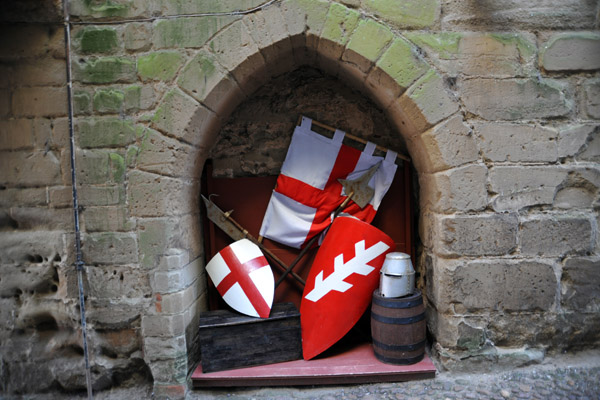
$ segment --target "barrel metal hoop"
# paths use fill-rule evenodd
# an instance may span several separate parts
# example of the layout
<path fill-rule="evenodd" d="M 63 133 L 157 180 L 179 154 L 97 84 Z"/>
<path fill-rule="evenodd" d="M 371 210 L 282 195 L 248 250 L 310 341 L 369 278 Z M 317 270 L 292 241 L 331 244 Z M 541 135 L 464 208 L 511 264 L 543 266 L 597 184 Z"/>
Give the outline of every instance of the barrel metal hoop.
<path fill-rule="evenodd" d="M 424 347 L 426 343 L 425 339 L 417 343 L 405 345 L 398 345 L 386 344 L 373 339 L 373 346 L 379 348 L 383 350 L 392 351 L 414 351 L 420 349 Z"/>
<path fill-rule="evenodd" d="M 387 308 L 399 309 L 416 307 L 417 306 L 423 304 L 423 300 L 422 296 L 421 296 L 414 300 L 410 300 L 405 302 L 395 302 L 383 299 L 373 295 L 373 304 Z"/>
<path fill-rule="evenodd" d="M 371 317 L 375 320 L 382 323 L 389 324 L 405 325 L 410 324 L 421 321 L 425 319 L 425 312 L 411 317 L 402 318 L 398 318 L 382 316 L 378 314 L 372 312 Z"/>
<path fill-rule="evenodd" d="M 414 364 L 420 361 L 424 358 L 424 354 L 419 355 L 419 356 L 408 358 L 397 358 L 384 356 L 375 352 L 374 355 L 375 353 L 376 358 L 383 362 L 399 365 L 407 365 Z"/>

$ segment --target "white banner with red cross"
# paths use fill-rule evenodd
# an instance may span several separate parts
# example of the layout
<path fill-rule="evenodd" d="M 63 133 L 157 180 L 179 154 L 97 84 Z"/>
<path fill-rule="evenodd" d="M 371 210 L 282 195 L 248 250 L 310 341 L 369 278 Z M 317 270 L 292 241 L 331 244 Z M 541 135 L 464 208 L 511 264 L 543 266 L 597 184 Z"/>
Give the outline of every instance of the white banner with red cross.
<path fill-rule="evenodd" d="M 345 133 L 337 129 L 332 140 L 311 130 L 312 120 L 303 116 L 300 126 L 296 127 L 284 162 L 265 214 L 259 235 L 295 248 L 299 248 L 330 225 L 332 213 L 343 203 L 346 195 L 338 179 L 357 179 L 365 173 L 373 166 L 380 163 L 379 167 L 367 184 L 374 189 L 374 195 L 369 204 L 363 209 L 353 202 L 349 202 L 342 213 L 349 214 L 366 222 L 372 222 L 383 197 L 392 183 L 397 167 L 395 161 L 397 153 L 388 149 L 385 158 L 373 155 L 376 145 L 368 142 L 363 152 L 342 143 Z"/>
<path fill-rule="evenodd" d="M 234 309 L 246 315 L 268 319 L 272 305 L 274 296 L 274 278 L 271 268 L 259 247 L 247 239 L 241 239 L 224 248 L 212 258 L 205 268 L 211 280 L 226 303 Z"/>

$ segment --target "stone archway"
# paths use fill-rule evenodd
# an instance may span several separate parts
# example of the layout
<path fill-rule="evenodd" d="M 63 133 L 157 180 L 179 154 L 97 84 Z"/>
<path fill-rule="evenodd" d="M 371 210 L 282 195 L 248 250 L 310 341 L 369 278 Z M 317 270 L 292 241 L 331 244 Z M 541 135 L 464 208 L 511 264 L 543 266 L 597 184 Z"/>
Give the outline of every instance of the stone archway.
<path fill-rule="evenodd" d="M 198 188 L 203 164 L 223 122 L 236 106 L 272 77 L 303 65 L 319 68 L 365 94 L 384 110 L 395 129 L 405 139 L 421 181 L 421 233 L 425 247 L 422 260 L 426 260 L 440 233 L 431 227 L 438 223 L 436 212 L 447 209 L 464 211 L 480 204 L 454 195 L 462 190 L 458 185 L 467 178 L 470 183 L 464 195 L 486 199 L 485 186 L 486 168 L 477 164 L 478 154 L 468 128 L 463 124 L 458 104 L 446 86 L 443 77 L 420 56 L 416 46 L 384 25 L 338 3 L 300 2 L 271 6 L 233 22 L 222 29 L 200 49 L 178 74 L 175 86 L 163 98 L 151 123 L 154 145 L 170 147 L 169 143 L 183 143 L 176 151 L 177 157 L 165 159 L 160 168 L 171 168 L 179 172 L 183 180 L 172 184 L 164 182 L 165 208 L 180 206 L 189 212 L 173 225 L 166 221 L 166 228 L 194 233 L 171 246 L 186 250 L 199 239 L 197 215 L 189 209 L 198 205 Z M 189 305 L 181 307 L 171 318 L 183 318 L 189 325 L 195 310 Z M 195 281 L 197 297 L 194 306 L 202 308 L 204 281 L 199 279 Z M 130 179 L 131 192 L 146 184 L 156 190 L 156 183 L 146 182 L 142 176 L 139 182 Z M 445 309 L 434 305 L 430 310 L 433 322 L 439 320 L 436 309 Z M 202 270 L 201 262 L 196 262 L 191 270 Z M 434 294 L 444 284 L 439 282 L 432 289 Z M 165 257 L 173 259 L 182 256 L 174 253 Z M 187 333 L 187 341 L 193 341 L 193 334 Z M 193 350 L 193 343 L 187 343 L 188 352 Z M 144 149 L 139 158 L 144 163 Z M 189 254 L 201 254 L 195 250 Z"/>

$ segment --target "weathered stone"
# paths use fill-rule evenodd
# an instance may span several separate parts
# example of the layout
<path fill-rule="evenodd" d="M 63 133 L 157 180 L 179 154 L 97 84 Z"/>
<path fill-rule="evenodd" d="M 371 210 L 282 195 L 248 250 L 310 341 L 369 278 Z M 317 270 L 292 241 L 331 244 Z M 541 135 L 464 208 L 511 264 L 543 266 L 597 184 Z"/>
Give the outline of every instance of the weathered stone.
<path fill-rule="evenodd" d="M 186 14 L 209 13 L 234 13 L 248 11 L 265 4 L 262 0 L 246 0 L 242 2 L 235 0 L 204 0 L 200 2 L 194 1 L 165 0 L 160 2 L 160 8 L 157 8 L 161 15 L 175 15 Z"/>
<path fill-rule="evenodd" d="M 93 104 L 94 110 L 100 113 L 119 113 L 122 109 L 124 102 L 125 96 L 123 91 L 115 89 L 99 89 L 95 91 L 93 98 Z"/>
<path fill-rule="evenodd" d="M 600 79 L 592 80 L 585 83 L 584 87 L 586 103 L 585 101 L 583 108 L 585 109 L 587 116 L 591 118 L 600 119 Z"/>
<path fill-rule="evenodd" d="M 358 25 L 360 14 L 356 11 L 343 6 L 337 3 L 333 3 L 329 9 L 321 34 L 317 50 L 320 60 L 322 58 L 333 61 L 329 67 L 332 71 L 332 75 L 336 74 L 336 66 L 339 67 L 337 61 L 342 55 L 345 46 L 356 27 Z M 321 63 L 325 63 L 324 59 Z"/>
<path fill-rule="evenodd" d="M 510 120 L 546 118 L 565 116 L 572 111 L 573 105 L 571 100 L 565 96 L 566 86 L 556 81 L 517 80 L 470 79 L 460 83 L 461 96 L 467 110 L 488 120 Z"/>
<path fill-rule="evenodd" d="M 125 264 L 136 263 L 138 260 L 138 247 L 136 234 L 131 233 L 107 232 L 101 233 L 90 233 L 83 238 L 83 245 L 82 247 L 84 258 L 88 264 Z"/>
<path fill-rule="evenodd" d="M 529 256 L 539 256 L 543 255 L 544 257 L 561 256 L 568 254 L 577 254 L 592 250 L 594 246 L 594 236 L 591 219 L 586 216 L 552 215 L 533 215 L 521 221 L 519 232 L 519 241 L 521 254 Z"/>
<path fill-rule="evenodd" d="M 96 84 L 123 82 L 128 83 L 136 81 L 136 65 L 135 61 L 129 58 L 121 57 L 103 57 L 99 58 L 93 58 L 83 59 L 73 63 L 73 72 L 74 80 L 86 83 L 98 83 Z"/>
<path fill-rule="evenodd" d="M 0 191 L 0 207 L 9 208 L 17 204 L 23 207 L 39 206 L 48 204 L 46 188 L 6 188 Z"/>
<path fill-rule="evenodd" d="M 439 217 L 439 223 L 435 237 L 434 248 L 437 253 L 444 255 L 467 256 L 500 255 L 510 254 L 517 247 L 517 236 L 518 220 L 516 214 L 482 214 L 480 215 L 460 215 Z"/>
<path fill-rule="evenodd" d="M 0 270 L 2 278 L 0 281 L 0 297 L 9 297 L 18 295 L 24 292 L 33 292 L 40 294 L 53 293 L 57 291 L 58 285 L 58 277 L 55 266 L 42 258 L 37 260 L 32 256 L 31 264 L 17 266 L 11 265 L 0 265 Z"/>
<path fill-rule="evenodd" d="M 325 23 L 330 5 L 329 2 L 322 0 L 287 0 L 282 2 L 281 10 L 287 26 L 294 50 L 294 55 L 297 65 L 301 65 L 305 64 L 314 57 L 314 52 L 311 51 L 318 47 L 318 39 Z M 302 48 L 306 47 L 309 52 Z"/>
<path fill-rule="evenodd" d="M 89 323 L 93 325 L 95 329 L 110 330 L 122 330 L 132 328 L 139 328 L 141 325 L 141 316 L 142 310 L 146 308 L 147 304 L 141 300 L 133 304 L 125 298 L 122 303 L 114 299 L 101 299 L 91 298 L 86 305 L 86 317 Z M 87 290 L 87 280 L 86 282 L 86 291 Z"/>
<path fill-rule="evenodd" d="M 149 364 L 155 384 L 158 383 L 185 383 L 187 376 L 187 356 L 181 354 L 181 356 L 165 360 L 157 360 Z"/>
<path fill-rule="evenodd" d="M 458 104 L 446 90 L 441 77 L 434 70 L 430 70 L 413 84 L 397 101 L 392 104 L 388 110 L 392 119 L 397 121 L 401 124 L 408 119 L 413 127 L 407 129 L 407 135 L 413 135 L 422 132 L 444 119 L 455 113 L 458 109 Z"/>
<path fill-rule="evenodd" d="M 89 285 L 88 296 L 100 299 L 117 299 L 126 298 L 131 299 L 149 297 L 152 292 L 146 271 L 140 269 L 136 267 L 120 266 L 102 266 L 96 265 L 85 268 Z M 94 262 L 91 258 L 88 263 Z"/>
<path fill-rule="evenodd" d="M 193 176 L 194 172 L 202 167 L 197 156 L 194 148 L 178 141 L 167 137 L 151 129 L 145 131 L 144 137 L 140 146 L 140 151 L 137 157 L 137 167 L 142 170 L 168 176 Z"/>
<path fill-rule="evenodd" d="M 27 117 L 50 117 L 65 116 L 67 113 L 67 92 L 65 88 L 51 87 L 32 87 L 30 88 L 19 88 L 15 90 L 12 96 L 12 107 L 13 115 Z"/>
<path fill-rule="evenodd" d="M 84 28 L 74 36 L 79 43 L 80 51 L 85 54 L 96 53 L 110 53 L 117 49 L 118 45 L 117 31 L 112 27 L 98 27 L 90 26 Z"/>
<path fill-rule="evenodd" d="M 479 152 L 475 137 L 470 129 L 464 124 L 462 116 L 457 115 L 432 128 L 421 135 L 410 138 L 409 143 L 410 148 L 415 150 L 411 151 L 412 159 L 418 171 L 427 172 L 437 172 L 469 163 L 477 160 L 479 156 Z"/>
<path fill-rule="evenodd" d="M 444 0 L 442 7 L 442 30 L 468 30 L 507 31 L 517 27 L 522 30 L 547 30 L 549 26 L 556 30 L 565 29 L 596 29 L 596 21 L 597 3 L 593 0 L 566 0 L 559 2 L 552 0 L 539 1 L 533 4 L 505 0 L 483 3 L 472 3 L 459 0 Z"/>
<path fill-rule="evenodd" d="M 95 330 L 91 336 L 90 342 L 94 343 L 94 346 L 103 354 L 113 358 L 122 357 L 127 358 L 135 352 L 141 349 L 141 340 L 138 329 L 123 329 L 119 330 L 102 330 L 104 331 Z"/>
<path fill-rule="evenodd" d="M 191 183 L 176 179 L 140 171 L 133 171 L 129 173 L 129 185 L 128 189 L 129 209 L 132 216 L 145 217 L 186 214 L 194 211 L 197 206 L 198 195 L 195 191 L 198 187 L 197 183 Z"/>
<path fill-rule="evenodd" d="M 569 170 L 559 167 L 541 167 L 499 166 L 491 169 L 489 174 L 490 184 L 490 189 L 499 195 L 493 201 L 493 206 L 496 211 L 517 211 L 527 207 L 552 204 L 557 188 L 567 176 Z"/>
<path fill-rule="evenodd" d="M 92 101 L 92 97 L 88 91 L 82 90 L 75 90 L 73 96 L 73 111 L 75 115 L 85 114 L 89 114 L 91 110 Z"/>
<path fill-rule="evenodd" d="M 584 147 L 588 139 L 593 140 L 593 134 L 597 127 L 594 125 L 575 125 L 571 126 L 567 126 L 559 130 L 557 148 L 558 146 L 558 155 L 560 158 L 565 157 L 570 157 L 574 156 L 582 151 L 588 146 Z"/>
<path fill-rule="evenodd" d="M 203 263 L 200 259 L 196 259 L 181 269 L 165 271 L 156 271 L 154 274 L 154 282 L 153 287 L 154 291 L 163 294 L 168 293 L 179 292 L 187 288 L 191 285 L 202 275 Z"/>
<path fill-rule="evenodd" d="M 185 331 L 183 314 L 176 314 L 174 315 L 146 315 L 142 316 L 142 321 L 141 325 L 144 338 L 153 337 L 165 338 L 181 336 Z"/>
<path fill-rule="evenodd" d="M 155 5 L 151 2 L 136 0 L 132 0 L 125 2 L 117 2 L 109 0 L 101 0 L 92 2 L 85 0 L 76 0 L 69 4 L 71 17 L 75 16 L 85 20 L 100 19 L 114 19 L 144 17 L 150 17 Z"/>
<path fill-rule="evenodd" d="M 83 148 L 104 147 L 121 147 L 134 142 L 136 137 L 136 131 L 132 121 L 115 118 L 90 118 L 86 119 L 79 119 L 76 124 L 76 133 L 79 141 L 79 145 Z"/>
<path fill-rule="evenodd" d="M 16 231 L 12 232 L 0 232 L 0 262 L 4 264 L 17 264 L 25 262 L 33 262 L 46 261 L 58 259 L 63 260 L 65 259 L 64 239 L 63 232 L 57 231 L 35 231 L 23 232 Z"/>
<path fill-rule="evenodd" d="M 33 152 L 29 151 L 20 151 L 16 152 L 5 152 L 0 158 L 0 170 L 2 173 L 0 176 L 0 184 L 6 185 L 31 186 L 44 186 L 62 183 L 61 178 L 61 168 L 60 161 L 57 156 L 53 151 L 46 152 L 40 151 Z"/>
<path fill-rule="evenodd" d="M 426 28 L 431 27 L 436 23 L 440 16 L 440 0 L 429 0 L 418 2 L 390 0 L 367 0 L 363 2 L 363 7 L 372 12 L 377 16 L 389 22 L 394 26 L 401 29 L 412 28 Z"/>
<path fill-rule="evenodd" d="M 172 359 L 178 356 L 185 354 L 186 350 L 186 339 L 183 335 L 167 339 L 163 338 L 150 336 L 144 338 L 144 351 L 147 356 L 147 359 L 151 361 Z"/>
<path fill-rule="evenodd" d="M 424 60 L 419 56 L 415 47 L 401 38 L 396 38 L 385 51 L 367 77 L 367 85 L 372 89 L 374 98 L 383 108 L 387 108 L 391 102 L 395 99 L 428 70 L 428 67 Z"/>
<path fill-rule="evenodd" d="M 540 64 L 546 71 L 583 70 L 593 70 L 600 69 L 600 34 L 589 32 L 578 32 L 574 33 L 562 33 L 554 36 L 541 48 L 540 55 Z"/>
<path fill-rule="evenodd" d="M 186 18 L 184 17 L 180 18 L 160 20 L 153 27 L 153 32 L 152 42 L 156 48 L 200 48 L 218 31 L 240 18 L 240 16 L 229 16 L 208 16 L 196 18 L 192 17 Z"/>
<path fill-rule="evenodd" d="M 163 81 L 169 81 L 173 79 L 183 62 L 183 56 L 178 52 L 171 52 L 163 51 L 161 52 L 154 52 L 150 54 L 141 56 L 138 59 L 138 75 L 142 81 L 158 80 Z"/>
<path fill-rule="evenodd" d="M 484 158 L 497 162 L 511 161 L 512 162 L 553 162 L 557 160 L 557 133 L 555 130 L 538 126 L 515 124 L 507 124 L 475 123 L 474 126 L 481 139 L 479 143 L 483 154 Z"/>
<path fill-rule="evenodd" d="M 63 58 L 59 59 L 45 57 L 43 58 L 37 58 L 33 60 L 21 60 L 10 78 L 14 82 L 14 86 L 22 85 L 24 83 L 28 86 L 62 86 L 66 84 L 65 62 Z"/>
<path fill-rule="evenodd" d="M 125 190 L 121 184 L 116 186 L 83 186 L 78 189 L 79 206 L 105 206 L 125 203 Z M 52 187 L 48 192 L 50 205 L 53 207 L 72 207 L 73 203 L 72 191 L 72 187 Z"/>
<path fill-rule="evenodd" d="M 444 213 L 449 213 L 459 211 L 480 211 L 486 208 L 487 204 L 487 190 L 486 186 L 487 176 L 487 166 L 480 164 L 476 165 L 469 165 L 433 174 L 421 174 L 419 178 L 420 190 L 421 208 L 427 209 L 428 208 L 435 212 Z"/>
<path fill-rule="evenodd" d="M 600 126 L 596 125 L 592 131 L 587 138 L 586 145 L 582 150 L 576 157 L 577 160 L 583 161 L 587 161 L 596 162 L 600 160 Z"/>
<path fill-rule="evenodd" d="M 201 50 L 191 62 L 187 64 L 178 80 L 178 84 L 183 90 L 217 114 L 225 116 L 231 113 L 233 110 L 245 97 L 235 81 L 229 77 L 227 73 L 220 68 L 213 55 Z"/>
<path fill-rule="evenodd" d="M 350 37 L 345 51 L 342 56 L 342 60 L 358 67 L 362 72 L 366 73 L 379 57 L 382 53 L 384 49 L 393 38 L 393 34 L 389 28 L 370 19 L 366 19 L 360 21 L 356 29 Z"/>
<path fill-rule="evenodd" d="M 565 259 L 561 280 L 561 303 L 563 307 L 579 312 L 598 312 L 600 309 L 600 296 L 598 290 L 600 283 L 600 260 L 596 257 L 578 257 Z"/>
<path fill-rule="evenodd" d="M 9 120 L 0 120 L 0 150 L 11 150 L 30 149 L 34 146 L 34 141 L 32 123 L 30 119 L 9 119 Z"/>
<path fill-rule="evenodd" d="M 243 21 L 236 21 L 217 35 L 210 41 L 209 45 L 219 61 L 234 77 L 244 92 L 250 94 L 267 81 L 269 76 L 264 59 L 257 46 L 252 39 Z"/>
<path fill-rule="evenodd" d="M 61 230 L 68 231 L 73 228 L 73 214 L 72 210 L 66 209 L 55 209 L 43 207 L 29 207 L 23 206 L 21 207 L 12 207 L 9 212 L 11 223 L 14 224 L 15 229 L 24 230 L 46 230 L 50 231 L 55 230 Z"/>
<path fill-rule="evenodd" d="M 600 190 L 600 170 L 588 167 L 582 167 L 571 170 L 566 178 L 558 185 L 554 199 L 553 205 L 555 208 L 572 209 L 579 209 L 590 208 L 594 206 L 598 199 L 598 194 Z"/>
<path fill-rule="evenodd" d="M 141 51 L 146 50 L 151 47 L 152 31 L 152 25 L 148 23 L 130 23 L 125 26 L 124 35 L 124 43 L 125 49 L 133 51 Z"/>
<path fill-rule="evenodd" d="M 86 232 L 128 231 L 132 230 L 135 226 L 135 222 L 128 217 L 128 213 L 126 208 L 122 206 L 116 207 L 86 207 L 83 211 L 82 216 Z"/>

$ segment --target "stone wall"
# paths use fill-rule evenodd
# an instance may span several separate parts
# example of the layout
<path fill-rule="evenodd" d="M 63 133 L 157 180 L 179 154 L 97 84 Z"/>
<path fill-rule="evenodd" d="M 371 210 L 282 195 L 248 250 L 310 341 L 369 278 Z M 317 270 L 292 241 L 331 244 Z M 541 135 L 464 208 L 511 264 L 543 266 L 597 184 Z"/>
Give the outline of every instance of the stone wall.
<path fill-rule="evenodd" d="M 600 257 L 598 231 L 600 96 L 600 38 L 597 1 L 476 2 L 429 0 L 419 2 L 358 0 L 281 0 L 252 11 L 264 1 L 79 1 L 71 1 L 74 132 L 92 370 L 95 390 L 138 379 L 152 379 L 156 397 L 182 397 L 187 389 L 187 374 L 198 356 L 195 330 L 198 312 L 206 307 L 204 265 L 198 195 L 202 167 L 208 155 L 223 159 L 226 146 L 216 140 L 225 124 L 221 141 L 236 137 L 244 122 L 227 122 L 240 104 L 259 104 L 254 94 L 273 79 L 295 79 L 294 70 L 306 66 L 317 69 L 373 102 L 380 110 L 370 119 L 388 118 L 381 135 L 360 132 L 369 138 L 408 149 L 419 181 L 419 256 L 416 264 L 426 279 L 429 329 L 434 340 L 434 353 L 443 368 L 463 369 L 486 366 L 513 366 L 543 359 L 545 352 L 596 346 L 600 343 Z M 0 55 L 0 283 L 1 319 L 0 386 L 3 392 L 22 393 L 52 390 L 82 390 L 85 386 L 74 258 L 73 218 L 64 41 L 61 8 L 57 1 L 46 1 L 46 15 L 27 1 L 5 10 Z M 279 128 L 269 128 L 273 135 L 289 138 L 290 111 Z M 271 136 L 269 149 L 280 156 L 285 146 Z M 321 111 L 322 120 L 338 125 L 341 117 Z M 259 158 L 245 173 L 262 173 Z M 250 140 L 254 147 L 265 138 L 256 134 Z"/>

